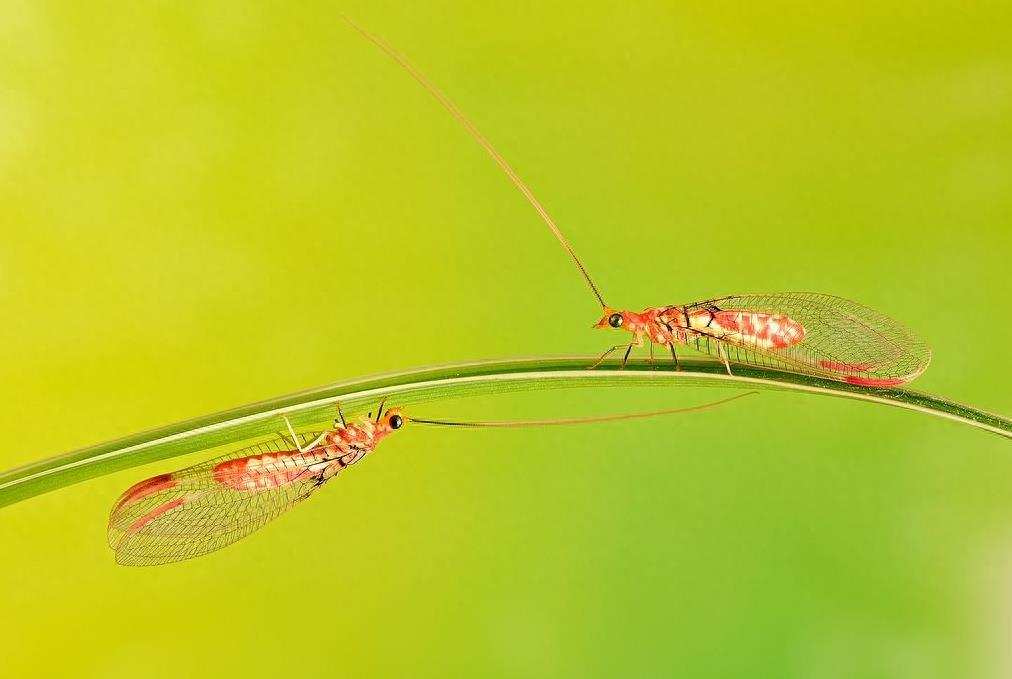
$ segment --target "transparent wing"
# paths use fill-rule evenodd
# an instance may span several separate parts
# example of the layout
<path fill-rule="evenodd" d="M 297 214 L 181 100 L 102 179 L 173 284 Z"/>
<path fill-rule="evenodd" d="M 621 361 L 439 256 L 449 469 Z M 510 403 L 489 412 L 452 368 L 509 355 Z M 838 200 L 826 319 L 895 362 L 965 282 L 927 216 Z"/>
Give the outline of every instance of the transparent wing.
<path fill-rule="evenodd" d="M 690 316 L 698 316 L 698 312 L 723 313 L 722 318 L 739 319 L 748 314 L 763 314 L 786 316 L 803 326 L 803 338 L 797 343 L 779 347 L 771 347 L 755 338 L 721 329 L 694 327 L 687 333 L 688 344 L 704 353 L 719 356 L 722 351 L 732 362 L 816 375 L 866 386 L 883 387 L 896 385 L 912 380 L 927 368 L 931 355 L 929 348 L 895 320 L 863 305 L 838 297 L 817 293 L 773 293 L 722 297 L 673 308 L 684 309 Z M 730 312 L 737 311 L 746 312 L 740 316 Z"/>
<path fill-rule="evenodd" d="M 118 500 L 111 511 L 108 529 L 109 544 L 116 552 L 116 562 L 126 565 L 154 565 L 187 559 L 214 551 L 245 537 L 309 496 L 335 473 L 351 462 L 343 458 L 327 457 L 327 452 L 322 446 L 301 454 L 287 437 L 279 437 L 179 471 L 150 478 L 128 489 Z M 303 445 L 315 439 L 318 434 L 299 434 Z"/>

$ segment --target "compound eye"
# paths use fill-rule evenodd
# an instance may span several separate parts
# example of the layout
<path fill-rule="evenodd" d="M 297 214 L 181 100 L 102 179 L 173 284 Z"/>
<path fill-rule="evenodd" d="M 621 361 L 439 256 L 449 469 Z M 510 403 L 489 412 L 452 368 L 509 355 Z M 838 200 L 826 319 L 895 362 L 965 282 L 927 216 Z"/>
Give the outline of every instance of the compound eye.
<path fill-rule="evenodd" d="M 622 315 L 618 313 L 613 313 L 615 314 L 610 315 L 608 321 L 609 325 L 614 328 L 618 328 L 622 325 L 623 321 Z"/>
<path fill-rule="evenodd" d="M 389 418 L 389 425 L 391 429 L 399 429 L 403 424 L 403 420 L 402 416 L 398 415 L 394 415 Z"/>

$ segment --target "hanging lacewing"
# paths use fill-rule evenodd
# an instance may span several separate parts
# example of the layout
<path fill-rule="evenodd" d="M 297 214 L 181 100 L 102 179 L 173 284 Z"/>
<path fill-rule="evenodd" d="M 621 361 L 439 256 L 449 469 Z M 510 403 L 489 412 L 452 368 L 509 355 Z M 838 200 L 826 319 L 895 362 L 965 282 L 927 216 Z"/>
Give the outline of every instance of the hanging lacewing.
<path fill-rule="evenodd" d="M 152 477 L 131 486 L 113 504 L 108 523 L 108 543 L 115 552 L 117 563 L 134 566 L 156 565 L 189 559 L 218 550 L 246 537 L 312 495 L 338 474 L 372 454 L 381 440 L 408 423 L 453 427 L 523 427 L 577 424 L 641 418 L 696 411 L 720 405 L 758 392 L 748 392 L 728 398 L 691 407 L 626 414 L 562 419 L 480 422 L 423 419 L 409 417 L 396 407 L 384 412 L 382 402 L 374 419 L 370 414 L 349 425 L 341 413 L 331 430 L 297 434 L 285 416 L 288 433 L 181 470 Z"/>

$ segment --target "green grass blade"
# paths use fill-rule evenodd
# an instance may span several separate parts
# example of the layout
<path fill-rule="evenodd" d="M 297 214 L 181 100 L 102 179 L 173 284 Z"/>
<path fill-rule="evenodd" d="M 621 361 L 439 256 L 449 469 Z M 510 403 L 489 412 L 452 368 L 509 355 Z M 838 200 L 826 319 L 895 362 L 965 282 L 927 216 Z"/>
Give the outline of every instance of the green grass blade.
<path fill-rule="evenodd" d="M 641 386 L 676 387 L 714 386 L 803 392 L 854 399 L 914 410 L 957 421 L 1012 439 L 1012 420 L 928 394 L 901 389 L 871 389 L 819 378 L 737 365 L 730 377 L 720 362 L 702 358 L 682 358 L 680 371 L 651 364 L 646 360 L 632 360 L 624 371 L 617 362 L 608 362 L 591 371 L 586 369 L 594 360 L 589 357 L 540 358 L 474 362 L 353 380 L 269 400 L 163 427 L 32 463 L 0 474 L 0 507 L 88 479 L 143 464 L 273 434 L 281 428 L 277 414 L 286 413 L 298 429 L 330 421 L 334 416 L 334 403 L 339 400 L 349 413 L 372 408 L 382 397 L 390 397 L 393 404 L 403 406 L 446 398 L 502 392 L 560 388 Z"/>

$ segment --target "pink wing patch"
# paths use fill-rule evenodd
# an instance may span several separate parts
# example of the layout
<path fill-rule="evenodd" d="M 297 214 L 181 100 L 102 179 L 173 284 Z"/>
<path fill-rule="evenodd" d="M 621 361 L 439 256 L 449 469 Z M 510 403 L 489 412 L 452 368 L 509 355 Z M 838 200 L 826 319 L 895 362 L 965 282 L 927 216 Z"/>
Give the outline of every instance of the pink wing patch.
<path fill-rule="evenodd" d="M 766 348 L 776 349 L 789 347 L 799 343 L 805 338 L 805 329 L 801 324 L 786 315 L 732 310 L 722 310 L 713 314 L 713 323 L 728 332 L 735 332 L 741 335 L 746 343 L 753 343 Z M 710 312 L 702 312 L 706 316 Z M 693 316 L 701 314 L 697 312 Z"/>
<path fill-rule="evenodd" d="M 831 360 L 819 360 L 818 363 L 822 368 L 837 372 L 865 372 L 875 367 L 874 363 L 848 363 Z"/>
<path fill-rule="evenodd" d="M 908 379 L 896 377 L 868 377 L 848 374 L 841 377 L 845 382 L 856 385 L 871 387 L 889 387 L 904 384 Z M 877 367 L 872 363 L 850 363 L 828 360 L 820 360 L 819 365 L 823 368 L 834 372 L 845 373 L 861 373 L 869 371 Z"/>
<path fill-rule="evenodd" d="M 848 375 L 843 378 L 845 382 L 856 385 L 871 387 L 888 387 L 895 386 L 906 383 L 909 380 L 905 378 L 873 378 Z"/>
<path fill-rule="evenodd" d="M 159 506 L 142 516 L 132 523 L 126 531 L 127 536 L 134 534 L 150 522 L 162 515 L 182 505 L 186 498 L 178 498 Z"/>
<path fill-rule="evenodd" d="M 287 486 L 305 474 L 308 465 L 318 462 L 322 459 L 320 454 L 302 453 L 296 450 L 292 450 L 225 461 L 217 465 L 213 471 L 213 477 L 216 482 L 224 486 L 241 491 L 251 492 Z"/>
<path fill-rule="evenodd" d="M 177 483 L 172 474 L 162 474 L 157 476 L 147 479 L 136 484 L 123 493 L 114 506 L 114 511 L 121 509 L 127 505 L 137 502 L 150 495 L 175 487 Z"/>

